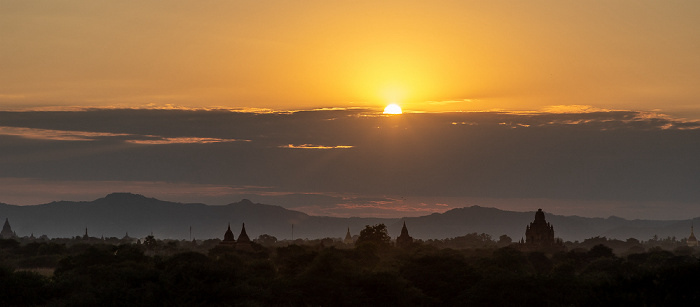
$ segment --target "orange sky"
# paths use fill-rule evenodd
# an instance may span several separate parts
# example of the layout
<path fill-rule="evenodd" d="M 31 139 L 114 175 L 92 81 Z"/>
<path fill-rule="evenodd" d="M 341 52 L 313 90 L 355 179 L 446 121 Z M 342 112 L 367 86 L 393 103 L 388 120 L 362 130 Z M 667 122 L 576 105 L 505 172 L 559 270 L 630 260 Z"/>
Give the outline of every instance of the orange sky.
<path fill-rule="evenodd" d="M 556 105 L 586 105 L 610 109 L 653 110 L 690 118 L 700 118 L 700 5 L 698 1 L 396 1 L 138 1 L 0 1 L 0 109 L 78 106 L 165 106 L 294 109 L 365 106 L 380 108 L 393 101 L 410 111 L 481 110 L 537 110 Z"/>

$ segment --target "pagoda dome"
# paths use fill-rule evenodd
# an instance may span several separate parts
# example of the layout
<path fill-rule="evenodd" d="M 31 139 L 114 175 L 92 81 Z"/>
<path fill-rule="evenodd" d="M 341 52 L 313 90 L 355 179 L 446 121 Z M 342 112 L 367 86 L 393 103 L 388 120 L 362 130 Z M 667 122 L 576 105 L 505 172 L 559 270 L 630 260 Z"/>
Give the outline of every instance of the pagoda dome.
<path fill-rule="evenodd" d="M 224 241 L 231 241 L 235 240 L 234 237 L 234 236 L 230 228 L 230 223 L 227 230 L 225 233 L 224 237 Z"/>

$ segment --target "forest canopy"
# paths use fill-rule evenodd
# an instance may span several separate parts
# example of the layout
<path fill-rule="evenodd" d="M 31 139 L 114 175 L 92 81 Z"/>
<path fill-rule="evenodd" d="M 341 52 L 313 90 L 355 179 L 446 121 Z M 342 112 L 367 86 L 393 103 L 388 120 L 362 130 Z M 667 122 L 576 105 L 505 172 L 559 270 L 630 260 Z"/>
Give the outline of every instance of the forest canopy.
<path fill-rule="evenodd" d="M 14 240 L 0 240 L 0 288 L 0 300 L 3 306 L 48 305 L 194 305 L 381 306 L 394 305 L 411 306 L 442 305 L 481 306 L 530 306 L 536 303 L 553 306 L 628 305 L 697 305 L 700 301 L 692 282 L 700 272 L 698 250 L 691 248 L 677 248 L 671 251 L 656 247 L 620 256 L 616 255 L 611 247 L 602 244 L 549 254 L 535 251 L 525 252 L 509 246 L 460 249 L 444 248 L 422 242 L 405 248 L 374 244 L 370 238 L 383 240 L 382 227 L 368 226 L 366 236 L 369 241 L 355 245 L 293 244 L 266 246 L 253 243 L 253 252 L 244 252 L 220 246 L 217 239 L 198 245 L 187 242 L 166 242 L 154 239 L 148 244 L 65 244 L 50 242 L 20 243 Z M 467 238 L 478 239 L 479 234 Z M 272 238 L 265 238 L 268 245 Z"/>

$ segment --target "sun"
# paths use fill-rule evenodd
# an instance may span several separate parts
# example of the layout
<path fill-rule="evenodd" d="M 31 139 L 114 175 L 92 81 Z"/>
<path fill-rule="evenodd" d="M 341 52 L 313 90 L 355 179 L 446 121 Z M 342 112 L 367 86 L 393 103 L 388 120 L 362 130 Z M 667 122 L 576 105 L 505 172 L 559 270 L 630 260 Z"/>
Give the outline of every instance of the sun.
<path fill-rule="evenodd" d="M 383 114 L 402 114 L 402 110 L 400 106 L 396 104 L 390 104 L 385 107 Z"/>

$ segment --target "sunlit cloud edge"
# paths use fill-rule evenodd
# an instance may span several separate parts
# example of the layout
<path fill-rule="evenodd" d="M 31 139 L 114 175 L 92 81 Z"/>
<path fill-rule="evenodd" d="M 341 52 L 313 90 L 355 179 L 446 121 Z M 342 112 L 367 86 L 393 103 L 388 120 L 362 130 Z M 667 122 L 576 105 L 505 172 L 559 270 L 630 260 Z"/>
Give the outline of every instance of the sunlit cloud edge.
<path fill-rule="evenodd" d="M 200 144 L 230 142 L 236 142 L 240 141 L 247 142 L 251 140 L 239 139 L 229 139 L 198 137 L 164 137 L 153 135 L 139 135 L 120 133 L 96 132 L 46 129 L 19 127 L 0 126 L 0 135 L 21 137 L 27 139 L 61 141 L 95 141 L 107 138 L 118 138 L 127 143 L 135 144 L 148 145 L 179 144 Z"/>
<path fill-rule="evenodd" d="M 536 110 L 509 110 L 496 108 L 480 110 L 454 111 L 438 111 L 434 112 L 410 110 L 404 110 L 404 114 L 421 114 L 425 113 L 432 114 L 480 114 L 487 113 L 529 117 L 541 115 L 558 115 L 624 113 L 630 113 L 631 117 L 623 120 L 615 119 L 627 124 L 644 121 L 661 120 L 667 122 L 663 125 L 654 126 L 655 128 L 665 130 L 669 129 L 688 130 L 700 129 L 700 120 L 694 120 L 667 115 L 658 110 L 646 111 L 601 108 L 589 105 L 552 105 Z M 304 112 L 352 111 L 345 116 L 357 117 L 386 117 L 390 115 L 382 114 L 381 108 L 357 107 L 332 107 L 286 110 L 276 110 L 264 108 L 248 108 L 244 107 L 234 108 L 221 106 L 203 107 L 191 107 L 168 104 L 161 105 L 151 104 L 129 107 L 119 106 L 102 106 L 98 107 L 84 106 L 70 106 L 38 107 L 19 110 L 0 110 L 4 112 L 72 112 L 108 110 L 146 110 L 201 111 L 213 111 L 255 114 L 292 114 Z M 573 120 L 565 119 L 549 121 L 549 125 L 565 125 L 588 124 L 606 120 L 588 119 Z M 152 142 L 144 141 L 134 141 L 129 143 L 144 144 L 154 144 L 187 143 L 176 139 L 170 142 L 163 139 Z M 69 140 L 74 141 L 87 140 L 98 135 L 90 136 L 83 135 L 74 137 L 64 136 L 61 140 Z M 442 103 L 446 104 L 460 102 L 471 101 L 471 99 L 425 102 L 436 104 Z M 531 126 L 544 126 L 524 123 L 517 123 L 509 126 L 517 128 L 525 128 Z M 222 139 L 218 141 L 208 140 L 200 140 L 204 143 L 242 141 L 230 139 Z M 303 147 L 307 149 L 333 149 L 320 145 L 319 148 Z M 303 148 L 297 147 L 282 146 L 286 148 Z M 455 122 L 452 124 L 464 124 L 461 122 Z M 53 140 L 60 140 L 57 135 Z M 109 135 L 101 135 L 105 137 Z"/>
<path fill-rule="evenodd" d="M 351 145 L 343 145 L 329 146 L 325 145 L 307 144 L 293 145 L 295 144 L 288 144 L 286 145 L 281 145 L 277 147 L 279 148 L 294 149 L 318 149 L 322 150 L 335 149 L 349 149 L 355 147 Z"/>

